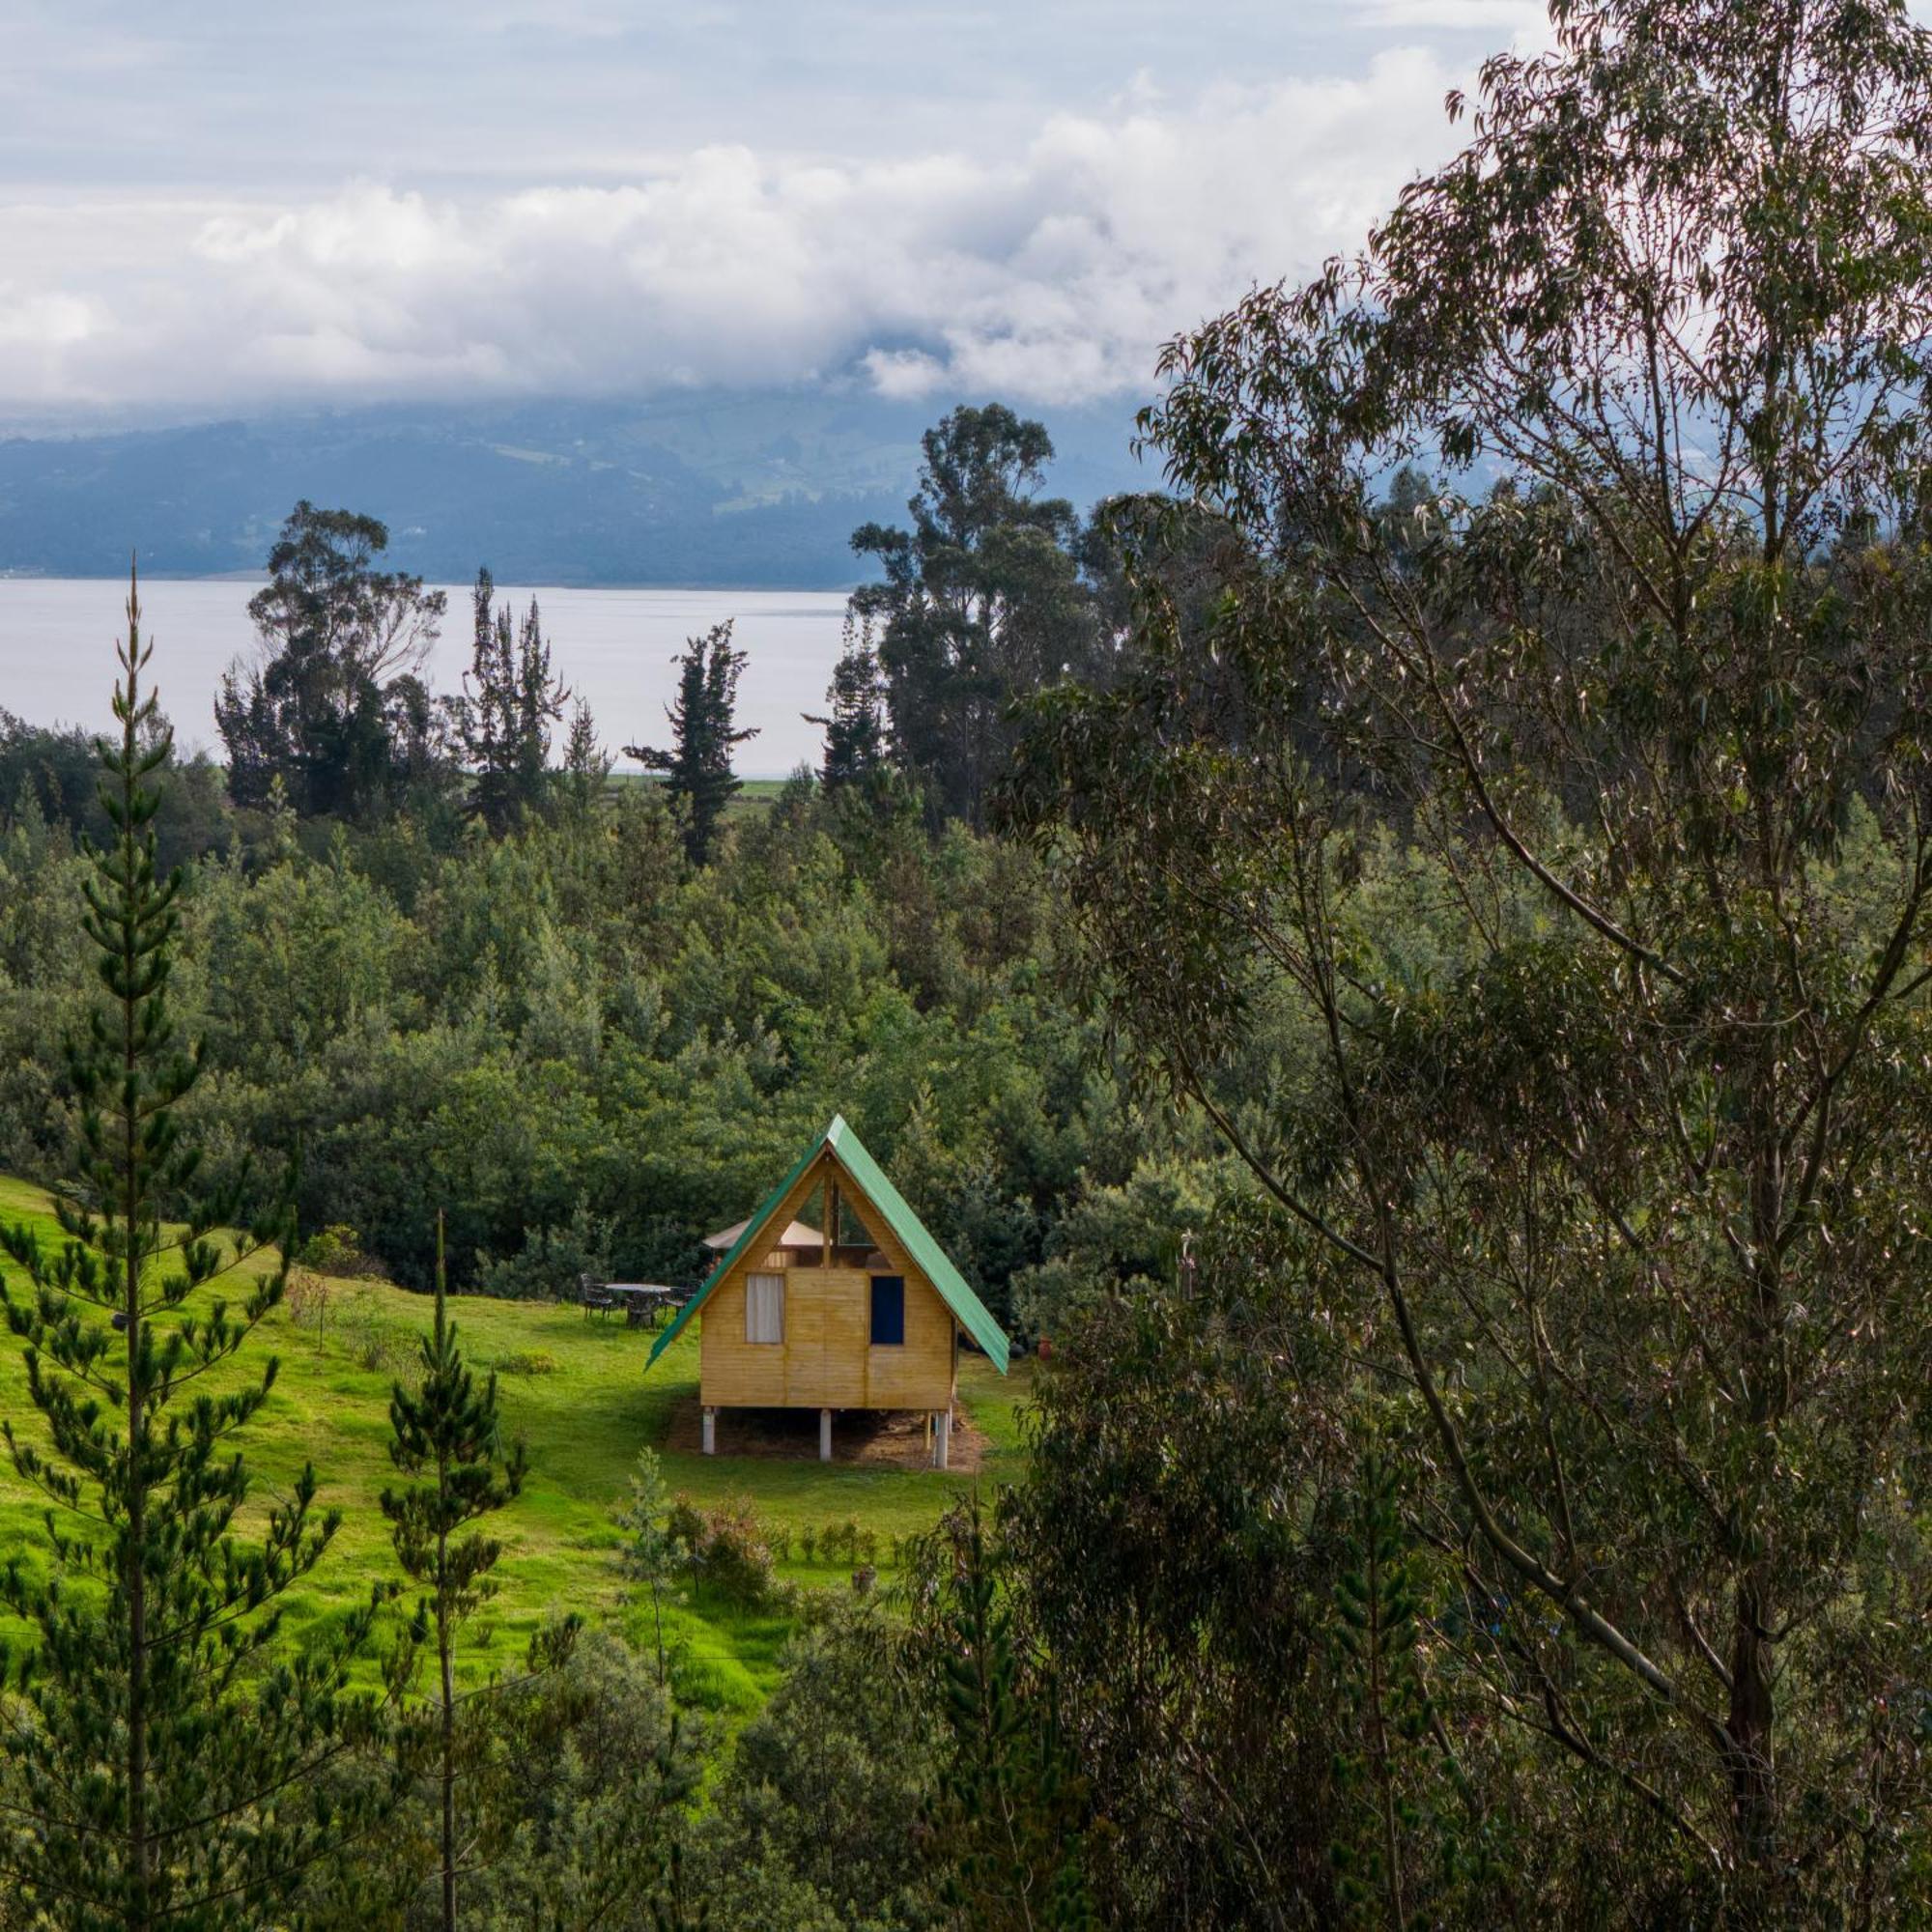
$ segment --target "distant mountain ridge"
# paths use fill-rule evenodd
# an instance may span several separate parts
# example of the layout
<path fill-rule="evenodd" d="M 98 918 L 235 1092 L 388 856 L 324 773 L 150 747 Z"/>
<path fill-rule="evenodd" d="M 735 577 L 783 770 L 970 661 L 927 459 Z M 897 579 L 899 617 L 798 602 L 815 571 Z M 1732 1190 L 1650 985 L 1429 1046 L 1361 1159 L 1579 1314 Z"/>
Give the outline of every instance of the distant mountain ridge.
<path fill-rule="evenodd" d="M 131 549 L 153 575 L 212 576 L 259 570 L 283 518 L 299 497 L 377 515 L 390 526 L 393 563 L 438 581 L 464 581 L 485 562 L 503 582 L 839 589 L 863 575 L 848 539 L 861 522 L 901 519 L 919 466 L 919 437 L 952 403 L 905 403 L 830 390 L 681 395 L 636 403 L 542 402 L 457 407 L 389 407 L 70 437 L 17 437 L 0 441 L 0 573 L 76 577 L 119 575 Z M 1059 453 L 1048 487 L 1081 504 L 1153 481 L 1130 452 L 1131 407 L 1033 412 L 1048 422 Z"/>

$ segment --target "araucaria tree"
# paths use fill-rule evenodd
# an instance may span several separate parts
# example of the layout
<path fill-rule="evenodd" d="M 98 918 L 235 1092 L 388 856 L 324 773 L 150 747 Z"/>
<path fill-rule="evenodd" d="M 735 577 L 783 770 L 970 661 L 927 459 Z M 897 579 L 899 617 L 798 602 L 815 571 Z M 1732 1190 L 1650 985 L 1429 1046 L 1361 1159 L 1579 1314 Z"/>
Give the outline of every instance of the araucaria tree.
<path fill-rule="evenodd" d="M 687 859 L 696 867 L 709 863 L 723 811 L 743 783 L 732 772 L 733 748 L 757 735 L 756 729 L 734 727 L 737 688 L 748 659 L 732 642 L 733 624 L 728 620 L 691 639 L 677 661 L 681 668 L 677 699 L 665 709 L 674 733 L 670 750 L 627 746 L 624 754 L 667 775 L 667 790 L 680 817 Z"/>
<path fill-rule="evenodd" d="M 440 1920 L 445 1932 L 455 1932 L 457 1882 L 462 1862 L 456 1812 L 459 1749 L 455 1655 L 461 1626 L 495 1591 L 491 1573 L 503 1552 L 501 1544 L 469 1527 L 507 1505 L 520 1492 L 526 1465 L 521 1440 L 504 1453 L 500 1433 L 496 1375 L 479 1386 L 464 1359 L 447 1315 L 441 1223 L 440 1215 L 433 1327 L 422 1340 L 420 1384 L 413 1390 L 398 1381 L 391 1400 L 392 1460 L 404 1474 L 425 1478 L 400 1491 L 384 1491 L 382 1501 L 401 1567 L 426 1592 L 416 1618 L 416 1639 L 433 1643 L 438 1666 L 435 1746 L 439 1807 Z"/>
<path fill-rule="evenodd" d="M 277 1646 L 277 1599 L 323 1556 L 338 1519 L 316 1509 L 317 1478 L 304 1467 L 249 1542 L 234 1533 L 251 1483 L 234 1438 L 269 1397 L 276 1363 L 245 1375 L 233 1358 L 284 1293 L 286 1219 L 275 1214 L 240 1238 L 217 1232 L 235 1216 L 234 1201 L 197 1196 L 198 1158 L 180 1117 L 201 1062 L 177 1037 L 169 1003 L 184 875 L 157 873 L 153 827 L 169 736 L 143 686 L 138 600 L 130 590 L 115 709 L 120 738 L 99 748 L 110 841 L 91 851 L 84 923 L 103 997 L 70 1055 L 79 1119 L 73 1181 L 57 1196 L 60 1239 L 16 1223 L 0 1235 L 13 1267 L 1 1286 L 9 1326 L 21 1341 L 38 1429 L 4 1428 L 14 1468 L 47 1498 L 47 1568 L 15 1557 L 0 1575 L 0 1600 L 32 1633 L 9 1665 L 5 1780 L 7 1882 L 33 1922 L 81 1932 L 250 1928 L 270 1922 L 306 1866 L 336 1850 L 357 1820 L 328 1804 L 316 1779 L 362 1727 L 367 1709 L 343 1690 L 348 1662 L 366 1637 L 373 1605 L 329 1636 L 311 1633 L 298 1653 Z"/>
<path fill-rule="evenodd" d="M 1932 1149 L 1932 43 L 1891 0 L 1616 0 L 1553 8 L 1554 49 L 1489 63 L 1467 150 L 1407 191 L 1357 262 L 1250 300 L 1173 347 L 1150 428 L 1181 490 L 1243 539 L 1208 664 L 1148 605 L 1145 668 L 1113 696 L 1052 707 L 1014 787 L 1018 811 L 1069 848 L 1094 958 L 1128 1018 L 1283 1208 L 1283 1239 L 1434 1479 L 1404 1497 L 1413 1524 L 1453 1559 L 1465 1594 L 1450 1634 L 1497 1714 L 1682 1852 L 1672 1914 L 1750 1923 L 1900 1922 L 1925 1907 L 1923 1686 L 1932 1679 L 1932 1569 L 1923 1506 L 1932 1370 L 1922 1179 Z M 1404 464 L 1446 467 L 1448 481 L 1387 483 Z"/>
<path fill-rule="evenodd" d="M 888 743 L 885 692 L 878 658 L 867 627 L 859 626 L 848 614 L 842 647 L 827 696 L 829 710 L 825 715 L 806 714 L 806 722 L 823 726 L 825 737 L 820 778 L 828 791 L 866 784 L 886 769 Z"/>
<path fill-rule="evenodd" d="M 459 735 L 472 775 L 472 809 L 494 835 L 501 835 L 528 816 L 541 814 L 549 803 L 551 734 L 572 694 L 552 674 L 551 655 L 534 596 L 520 623 L 508 608 L 494 609 L 494 582 L 487 568 L 479 572 L 473 595 L 474 637 L 471 667 L 463 698 L 456 704 Z"/>

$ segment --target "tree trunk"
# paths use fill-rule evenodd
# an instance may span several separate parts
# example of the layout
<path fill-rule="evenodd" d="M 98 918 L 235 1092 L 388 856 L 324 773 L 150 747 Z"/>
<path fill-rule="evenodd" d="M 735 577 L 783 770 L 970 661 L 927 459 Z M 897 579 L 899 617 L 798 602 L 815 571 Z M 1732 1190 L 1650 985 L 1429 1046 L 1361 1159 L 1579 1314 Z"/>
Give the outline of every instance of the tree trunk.
<path fill-rule="evenodd" d="M 128 1722 L 128 1932 L 144 1932 L 151 1922 L 152 1847 L 149 1827 L 148 1648 L 145 1558 L 147 1467 L 144 1450 L 146 1390 L 140 1363 L 142 1341 L 142 1259 L 137 1232 L 142 1206 L 137 1073 L 140 1062 L 136 1002 L 131 990 L 137 982 L 137 931 L 131 922 L 123 924 L 121 939 L 123 1045 L 125 1076 L 122 1097 L 122 1211 L 126 1251 L 124 1288 L 128 1363 L 128 1555 L 124 1578 L 128 1601 L 129 1650 Z M 138 858 L 131 780 L 123 777 L 125 819 L 121 841 L 124 877 L 134 878 Z M 135 690 L 130 673 L 130 710 Z M 130 749 L 133 726 L 127 726 Z"/>
<path fill-rule="evenodd" d="M 441 1903 L 443 1932 L 456 1932 L 456 1876 L 454 1802 L 455 1763 L 453 1663 L 447 1602 L 447 1535 L 440 1530 L 437 1623 L 440 1685 L 440 1806 Z"/>
<path fill-rule="evenodd" d="M 1753 1566 L 1739 1582 L 1735 1595 L 1734 1629 L 1730 1664 L 1732 1683 L 1726 1729 L 1730 1749 L 1729 1771 L 1733 1826 L 1743 1893 L 1751 1923 L 1763 1918 L 1775 1887 L 1769 1866 L 1776 1844 L 1776 1802 L 1774 1742 L 1773 1645 L 1768 1632 L 1771 1607 L 1768 1580 L 1761 1566 Z"/>

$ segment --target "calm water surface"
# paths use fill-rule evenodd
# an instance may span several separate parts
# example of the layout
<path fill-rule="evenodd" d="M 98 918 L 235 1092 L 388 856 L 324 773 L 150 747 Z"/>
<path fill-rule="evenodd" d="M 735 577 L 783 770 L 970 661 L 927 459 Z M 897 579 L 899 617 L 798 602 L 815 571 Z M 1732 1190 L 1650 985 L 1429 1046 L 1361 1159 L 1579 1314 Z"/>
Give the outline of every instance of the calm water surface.
<path fill-rule="evenodd" d="M 845 597 L 826 592 L 546 588 L 535 588 L 557 673 L 591 704 L 606 748 L 668 742 L 663 710 L 676 684 L 671 660 L 688 637 L 728 617 L 750 661 L 740 691 L 740 723 L 761 732 L 739 752 L 738 768 L 746 776 L 781 776 L 802 761 L 818 762 L 821 733 L 800 715 L 821 711 L 839 645 Z M 125 586 L 94 580 L 0 579 L 0 707 L 34 724 L 107 724 L 116 640 L 122 634 Z M 246 581 L 152 581 L 142 585 L 144 634 L 156 644 L 153 671 L 182 741 L 218 751 L 212 702 L 220 675 L 238 656 L 252 656 L 255 638 L 244 608 L 258 584 Z M 434 689 L 456 691 L 469 657 L 469 587 L 450 587 L 448 614 L 429 667 Z M 528 587 L 498 586 L 520 611 L 532 593 Z"/>

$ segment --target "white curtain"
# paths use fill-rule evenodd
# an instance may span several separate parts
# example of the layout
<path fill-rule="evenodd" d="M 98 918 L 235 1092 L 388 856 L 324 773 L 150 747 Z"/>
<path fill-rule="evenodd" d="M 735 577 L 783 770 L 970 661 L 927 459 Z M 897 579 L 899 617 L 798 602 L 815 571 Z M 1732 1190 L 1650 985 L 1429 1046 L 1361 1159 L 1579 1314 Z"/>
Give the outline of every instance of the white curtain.
<path fill-rule="evenodd" d="M 753 1273 L 747 1276 L 747 1343 L 761 1344 L 781 1344 L 783 1338 L 784 1277 L 781 1273 Z"/>

